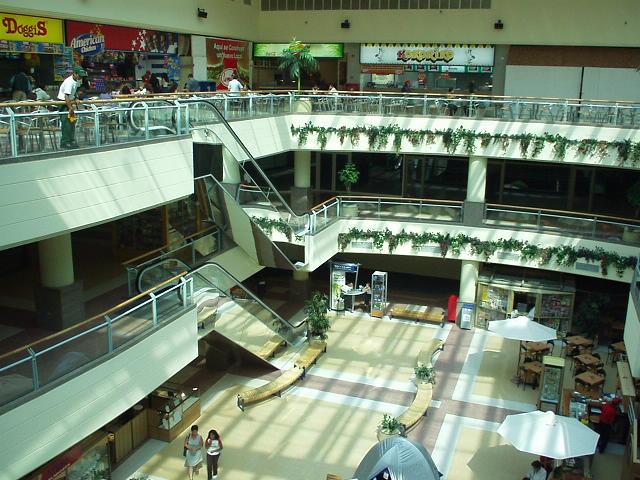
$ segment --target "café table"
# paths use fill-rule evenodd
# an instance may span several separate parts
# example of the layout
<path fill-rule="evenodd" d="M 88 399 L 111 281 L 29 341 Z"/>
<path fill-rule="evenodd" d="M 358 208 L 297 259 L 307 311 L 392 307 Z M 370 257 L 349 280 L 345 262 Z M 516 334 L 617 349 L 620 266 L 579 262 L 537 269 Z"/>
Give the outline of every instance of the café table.
<path fill-rule="evenodd" d="M 581 336 L 577 335 L 573 336 L 567 337 L 563 340 L 569 345 L 572 345 L 576 346 L 581 347 L 592 345 L 592 341 Z"/>
<path fill-rule="evenodd" d="M 609 346 L 609 350 L 607 354 L 607 362 L 609 361 L 609 357 L 611 357 L 612 363 L 618 361 L 622 355 L 626 355 L 626 347 L 623 341 L 613 343 Z"/>
<path fill-rule="evenodd" d="M 576 364 L 579 363 L 586 367 L 589 367 L 597 364 L 601 362 L 602 361 L 598 358 L 590 354 L 581 354 L 574 357 Z"/>
<path fill-rule="evenodd" d="M 594 373 L 589 371 L 580 374 L 575 377 L 576 383 L 576 391 L 587 395 L 593 398 L 598 398 L 600 395 L 601 386 L 605 383 L 605 377 Z M 586 391 L 582 391 L 579 387 L 580 383 L 586 386 Z"/>
<path fill-rule="evenodd" d="M 354 310 L 354 300 L 355 296 L 358 296 L 364 294 L 364 290 L 359 288 L 357 289 L 352 289 L 347 291 L 343 291 L 342 294 L 345 297 L 349 296 L 351 297 L 350 306 L 350 311 L 353 312 Z"/>
<path fill-rule="evenodd" d="M 531 356 L 537 358 L 535 359 L 540 359 L 541 355 L 546 352 L 552 349 L 552 345 L 546 342 L 524 342 L 523 344 L 525 349 Z"/>
<path fill-rule="evenodd" d="M 538 361 L 531 361 L 522 364 L 520 368 L 522 372 L 520 379 L 524 385 L 530 384 L 531 385 L 535 385 L 539 384 L 539 380 L 543 370 L 543 364 Z"/>

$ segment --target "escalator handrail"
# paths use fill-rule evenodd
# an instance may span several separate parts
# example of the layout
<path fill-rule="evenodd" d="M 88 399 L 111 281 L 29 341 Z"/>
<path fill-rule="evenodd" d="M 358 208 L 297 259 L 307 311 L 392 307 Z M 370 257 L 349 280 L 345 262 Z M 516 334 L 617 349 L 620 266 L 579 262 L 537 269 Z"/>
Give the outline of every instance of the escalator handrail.
<path fill-rule="evenodd" d="M 253 156 L 241 140 L 215 105 L 209 100 L 199 99 L 197 100 L 177 100 L 176 103 L 202 103 L 207 105 L 214 109 L 216 115 L 221 123 L 231 135 L 257 170 L 267 183 L 269 187 L 275 194 L 287 211 L 291 215 L 295 218 L 301 218 L 308 217 L 308 213 L 302 216 L 297 215 L 290 207 L 260 167 Z M 199 129 L 203 129 L 208 130 L 215 134 L 210 128 L 204 127 L 196 127 Z"/>
<path fill-rule="evenodd" d="M 303 320 L 296 325 L 293 324 L 275 312 L 249 289 L 238 280 L 222 266 L 214 262 L 210 262 L 201 266 L 194 270 L 190 270 L 187 276 L 195 274 L 204 279 L 209 284 L 213 286 L 217 290 L 221 292 L 226 296 L 226 294 L 220 288 L 215 285 L 201 273 L 198 271 L 211 265 L 217 268 L 234 281 L 239 287 L 250 295 L 254 301 L 255 301 L 272 314 L 276 318 L 287 324 L 293 330 L 297 329 L 307 322 L 307 319 Z"/>

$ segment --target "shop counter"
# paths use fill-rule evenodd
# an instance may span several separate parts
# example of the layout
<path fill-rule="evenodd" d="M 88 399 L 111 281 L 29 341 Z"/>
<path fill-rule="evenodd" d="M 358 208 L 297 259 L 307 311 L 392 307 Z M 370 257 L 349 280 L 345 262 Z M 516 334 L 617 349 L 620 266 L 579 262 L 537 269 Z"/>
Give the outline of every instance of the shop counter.
<path fill-rule="evenodd" d="M 168 442 L 172 441 L 185 430 L 195 423 L 201 414 L 201 407 L 200 400 L 196 393 L 192 390 L 187 394 L 184 389 L 177 387 L 171 387 L 163 386 L 155 391 L 150 397 L 151 407 L 148 411 L 149 437 Z"/>

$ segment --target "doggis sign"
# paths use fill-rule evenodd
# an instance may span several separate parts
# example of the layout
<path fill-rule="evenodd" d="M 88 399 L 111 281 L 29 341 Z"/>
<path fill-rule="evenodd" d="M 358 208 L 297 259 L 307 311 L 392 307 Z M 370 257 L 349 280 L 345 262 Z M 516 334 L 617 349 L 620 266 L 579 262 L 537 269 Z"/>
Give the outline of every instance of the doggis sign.
<path fill-rule="evenodd" d="M 63 43 L 63 29 L 62 20 L 48 18 L 9 14 L 0 13 L 1 21 L 0 36 L 0 40 L 6 40 L 15 41 Z"/>
<path fill-rule="evenodd" d="M 494 58 L 494 49 L 492 45 L 440 44 L 361 44 L 360 53 L 360 62 L 364 65 L 376 64 L 381 65 L 436 65 L 493 66 Z"/>

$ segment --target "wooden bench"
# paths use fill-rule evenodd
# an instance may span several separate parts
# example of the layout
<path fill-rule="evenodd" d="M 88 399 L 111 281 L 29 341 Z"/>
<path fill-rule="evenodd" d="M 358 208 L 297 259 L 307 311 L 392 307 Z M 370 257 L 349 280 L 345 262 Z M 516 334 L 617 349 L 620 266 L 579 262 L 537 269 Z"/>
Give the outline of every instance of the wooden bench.
<path fill-rule="evenodd" d="M 311 365 L 315 364 L 317 360 L 322 354 L 326 352 L 326 348 L 327 346 L 326 342 L 315 342 L 308 347 L 300 356 L 295 362 L 295 366 L 302 369 L 303 373 L 302 377 L 306 376 L 306 372 Z"/>
<path fill-rule="evenodd" d="M 417 305 L 403 304 L 392 304 L 389 313 L 390 317 L 405 318 L 423 322 L 443 323 L 445 312 L 443 308 Z"/>
<path fill-rule="evenodd" d="M 439 351 L 444 350 L 444 343 L 441 339 L 433 338 L 422 348 L 418 356 L 417 361 L 417 365 L 420 366 L 421 365 L 430 367 L 432 363 L 432 359 L 435 354 Z"/>
<path fill-rule="evenodd" d="M 397 418 L 404 427 L 404 431 L 407 431 L 418 423 L 426 413 L 432 399 L 433 391 L 433 385 L 429 383 L 419 383 L 416 395 L 412 403 L 406 411 Z"/>
<path fill-rule="evenodd" d="M 245 410 L 245 406 L 250 403 L 255 403 L 268 398 L 274 395 L 281 396 L 281 392 L 285 390 L 303 376 L 304 370 L 294 366 L 293 368 L 285 371 L 276 379 L 262 386 L 242 392 L 237 395 L 237 406 L 243 411 Z"/>
<path fill-rule="evenodd" d="M 274 335 L 265 343 L 257 353 L 260 358 L 267 359 L 273 356 L 281 347 L 285 347 L 288 343 L 283 338 L 277 335 Z"/>

